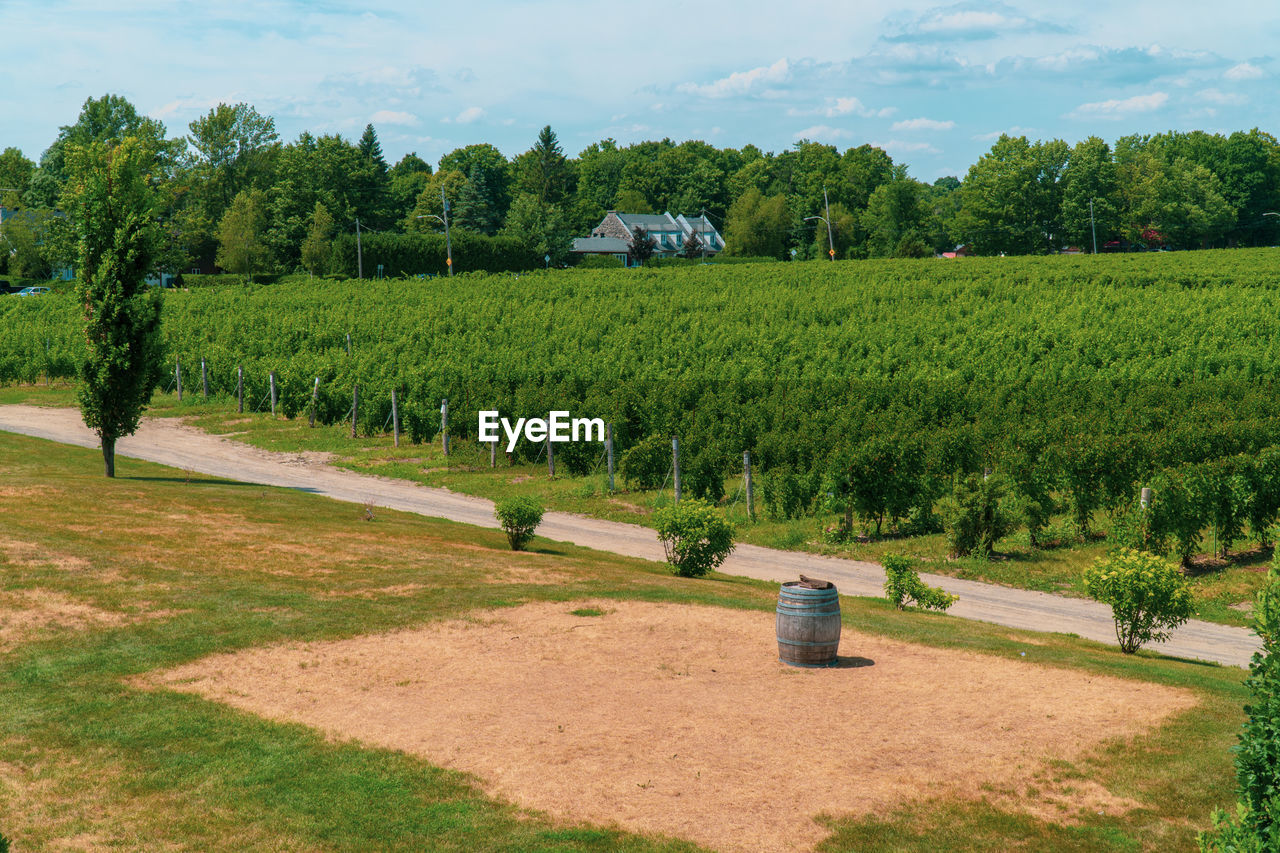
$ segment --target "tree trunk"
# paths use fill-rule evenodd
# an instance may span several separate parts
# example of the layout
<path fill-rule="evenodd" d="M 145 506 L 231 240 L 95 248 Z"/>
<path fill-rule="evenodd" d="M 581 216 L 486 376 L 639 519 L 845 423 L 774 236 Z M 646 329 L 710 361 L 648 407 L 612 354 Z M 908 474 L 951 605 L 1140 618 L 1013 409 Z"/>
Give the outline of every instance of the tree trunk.
<path fill-rule="evenodd" d="M 114 478 L 115 474 L 115 438 L 102 438 L 102 447 L 105 469 L 105 476 L 109 478 Z"/>

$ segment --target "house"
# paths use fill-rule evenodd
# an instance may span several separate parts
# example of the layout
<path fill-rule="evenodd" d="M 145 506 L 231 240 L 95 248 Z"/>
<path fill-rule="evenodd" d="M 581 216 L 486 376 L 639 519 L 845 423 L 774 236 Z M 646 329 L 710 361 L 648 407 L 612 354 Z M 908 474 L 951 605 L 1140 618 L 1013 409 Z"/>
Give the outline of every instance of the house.
<path fill-rule="evenodd" d="M 662 214 L 631 214 L 609 211 L 605 218 L 592 231 L 590 237 L 574 240 L 573 252 L 580 254 L 605 254 L 617 256 L 626 261 L 627 251 L 636 228 L 642 228 L 656 241 L 653 257 L 671 257 L 681 254 L 690 235 L 697 234 L 708 258 L 724 250 L 725 244 L 720 234 L 705 216 L 687 217 L 683 215 L 673 217 L 668 211 Z"/>

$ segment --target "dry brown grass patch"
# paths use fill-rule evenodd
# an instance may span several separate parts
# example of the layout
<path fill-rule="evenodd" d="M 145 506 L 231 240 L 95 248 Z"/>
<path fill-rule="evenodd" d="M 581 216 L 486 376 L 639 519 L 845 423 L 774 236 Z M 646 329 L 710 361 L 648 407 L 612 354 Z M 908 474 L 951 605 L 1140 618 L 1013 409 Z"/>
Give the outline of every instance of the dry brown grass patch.
<path fill-rule="evenodd" d="M 51 567 L 71 572 L 83 572 L 91 569 L 91 563 L 83 558 L 55 551 L 50 548 L 21 540 L 0 536 L 0 553 L 8 563 L 22 568 Z"/>
<path fill-rule="evenodd" d="M 260 649 L 206 659 L 154 677 L 156 683 L 204 695 L 271 718 L 303 722 L 329 734 L 402 750 L 481 777 L 490 792 L 552 815 L 683 837 L 726 851 L 808 850 L 827 833 L 811 816 L 883 813 L 918 797 L 982 798 L 991 788 L 1021 790 L 1043 775 L 1047 759 L 1076 759 L 1105 741 L 1134 737 L 1196 704 L 1189 691 L 1037 665 L 1028 658 L 1007 659 L 916 645 L 849 631 L 842 640 L 846 666 L 823 670 L 794 669 L 778 664 L 772 613 L 633 602 L 538 603 L 388 635 Z M 1061 801 L 1085 803 L 1106 793 L 1072 791 Z M 569 612 L 587 606 L 609 611 L 601 616 L 576 617 Z M 1053 798 L 1032 807 L 1061 815 Z"/>
<path fill-rule="evenodd" d="M 44 634 L 62 630 L 83 630 L 100 627 L 114 627 L 134 621 L 137 617 L 101 609 L 75 600 L 61 593 L 39 589 L 0 592 L 0 652 L 7 652 Z"/>

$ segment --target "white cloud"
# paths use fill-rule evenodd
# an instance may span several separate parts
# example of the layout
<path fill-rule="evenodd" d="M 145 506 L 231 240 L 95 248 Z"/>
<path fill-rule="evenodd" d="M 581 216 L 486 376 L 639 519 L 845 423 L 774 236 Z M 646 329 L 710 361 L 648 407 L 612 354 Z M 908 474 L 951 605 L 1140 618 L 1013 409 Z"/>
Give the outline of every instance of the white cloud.
<path fill-rule="evenodd" d="M 150 112 L 152 117 L 160 119 L 167 119 L 179 114 L 186 115 L 194 112 L 203 113 L 215 107 L 220 103 L 234 103 L 236 99 L 231 97 L 223 99 L 211 98 L 177 98 Z"/>
<path fill-rule="evenodd" d="M 416 125 L 419 121 L 417 117 L 410 113 L 401 111 L 380 110 L 371 116 L 370 121 L 375 124 L 404 125 Z"/>
<path fill-rule="evenodd" d="M 893 132 L 903 131 L 941 131 L 950 130 L 955 127 L 955 122 L 950 120 L 936 120 L 923 117 L 919 118 L 897 121 L 890 127 Z"/>
<path fill-rule="evenodd" d="M 1098 102 L 1085 103 L 1076 108 L 1070 115 L 1076 117 L 1109 118 L 1122 118 L 1136 113 L 1151 112 L 1164 106 L 1168 100 L 1168 94 L 1164 92 L 1155 92 L 1144 95 L 1138 95 L 1125 99 L 1114 99 Z"/>
<path fill-rule="evenodd" d="M 447 123 L 451 121 L 460 124 L 469 124 L 484 116 L 485 112 L 481 107 L 475 106 L 466 108 L 462 111 L 453 119 L 443 119 Z"/>
<path fill-rule="evenodd" d="M 838 97 L 831 101 L 824 114 L 828 117 L 835 117 L 850 114 L 855 114 L 863 116 L 867 115 L 867 109 L 857 97 Z"/>
<path fill-rule="evenodd" d="M 940 12 L 926 18 L 919 23 L 918 30 L 922 32 L 947 32 L 1022 28 L 1030 22 L 1024 17 L 1011 17 L 995 12 L 967 11 L 956 11 L 954 12 Z"/>
<path fill-rule="evenodd" d="M 678 87 L 680 91 L 709 98 L 725 98 L 749 94 L 754 89 L 771 84 L 784 82 L 789 78 L 790 68 L 787 58 L 782 58 L 771 65 L 758 67 L 747 71 L 735 72 L 726 77 L 704 85 L 685 83 Z"/>
<path fill-rule="evenodd" d="M 1216 88 L 1208 88 L 1197 93 L 1198 98 L 1206 102 L 1222 105 L 1242 105 L 1248 101 L 1247 97 L 1238 93 L 1223 92 Z"/>
<path fill-rule="evenodd" d="M 891 154 L 925 153 L 934 154 L 941 154 L 940 150 L 929 143 L 891 139 L 887 141 L 874 141 L 869 144 L 873 147 L 879 148 Z"/>
<path fill-rule="evenodd" d="M 1006 135 L 1013 137 L 1021 136 L 1025 135 L 1030 136 L 1037 133 L 1037 129 L 1019 126 L 1012 126 L 1010 128 L 972 136 L 971 138 L 976 141 L 993 141 L 998 140 L 1001 136 Z"/>
<path fill-rule="evenodd" d="M 1056 54 L 1040 57 L 1034 60 L 1035 66 L 1041 69 L 1053 71 L 1065 71 L 1081 64 L 1097 61 L 1100 57 L 1099 51 L 1093 48 L 1085 47 L 1081 48 L 1071 48 Z"/>
<path fill-rule="evenodd" d="M 819 141 L 836 141 L 853 137 L 853 132 L 842 128 L 835 128 L 828 125 L 815 125 L 794 133 L 793 137 L 798 140 L 805 139 Z"/>
<path fill-rule="evenodd" d="M 1223 74 L 1225 78 L 1232 81 L 1240 81 L 1258 79 L 1264 76 L 1264 71 L 1260 68 L 1247 62 L 1243 62 L 1232 67 Z"/>

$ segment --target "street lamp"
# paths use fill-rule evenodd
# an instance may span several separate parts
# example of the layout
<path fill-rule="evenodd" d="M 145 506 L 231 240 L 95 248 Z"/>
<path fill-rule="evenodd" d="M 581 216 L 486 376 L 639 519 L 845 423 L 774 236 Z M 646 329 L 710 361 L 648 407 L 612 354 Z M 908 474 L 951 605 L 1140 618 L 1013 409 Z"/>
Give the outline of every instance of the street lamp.
<path fill-rule="evenodd" d="M 446 239 L 447 266 L 449 276 L 452 276 L 454 272 L 452 263 L 451 244 L 448 219 L 449 203 L 445 195 L 445 190 L 442 182 L 441 189 L 442 208 L 444 216 L 442 217 L 433 214 L 419 215 L 414 217 L 418 219 L 425 218 L 431 218 L 442 222 L 444 226 Z"/>
<path fill-rule="evenodd" d="M 1090 209 L 1091 228 L 1093 239 L 1093 254 L 1097 254 L 1096 226 L 1094 214 L 1094 199 L 1090 199 L 1089 205 Z"/>
<path fill-rule="evenodd" d="M 834 263 L 835 256 L 831 226 L 829 220 L 821 216 L 815 216 L 804 217 L 804 221 L 819 220 L 823 221 L 826 224 L 829 238 L 829 252 L 830 260 Z"/>
<path fill-rule="evenodd" d="M 824 202 L 826 217 L 816 216 L 810 217 L 806 217 L 805 222 L 814 219 L 820 219 L 826 224 L 828 233 L 829 245 L 829 256 L 831 261 L 834 262 L 835 258 L 832 227 L 830 223 L 830 212 L 829 201 L 827 193 L 827 188 L 823 186 Z"/>

